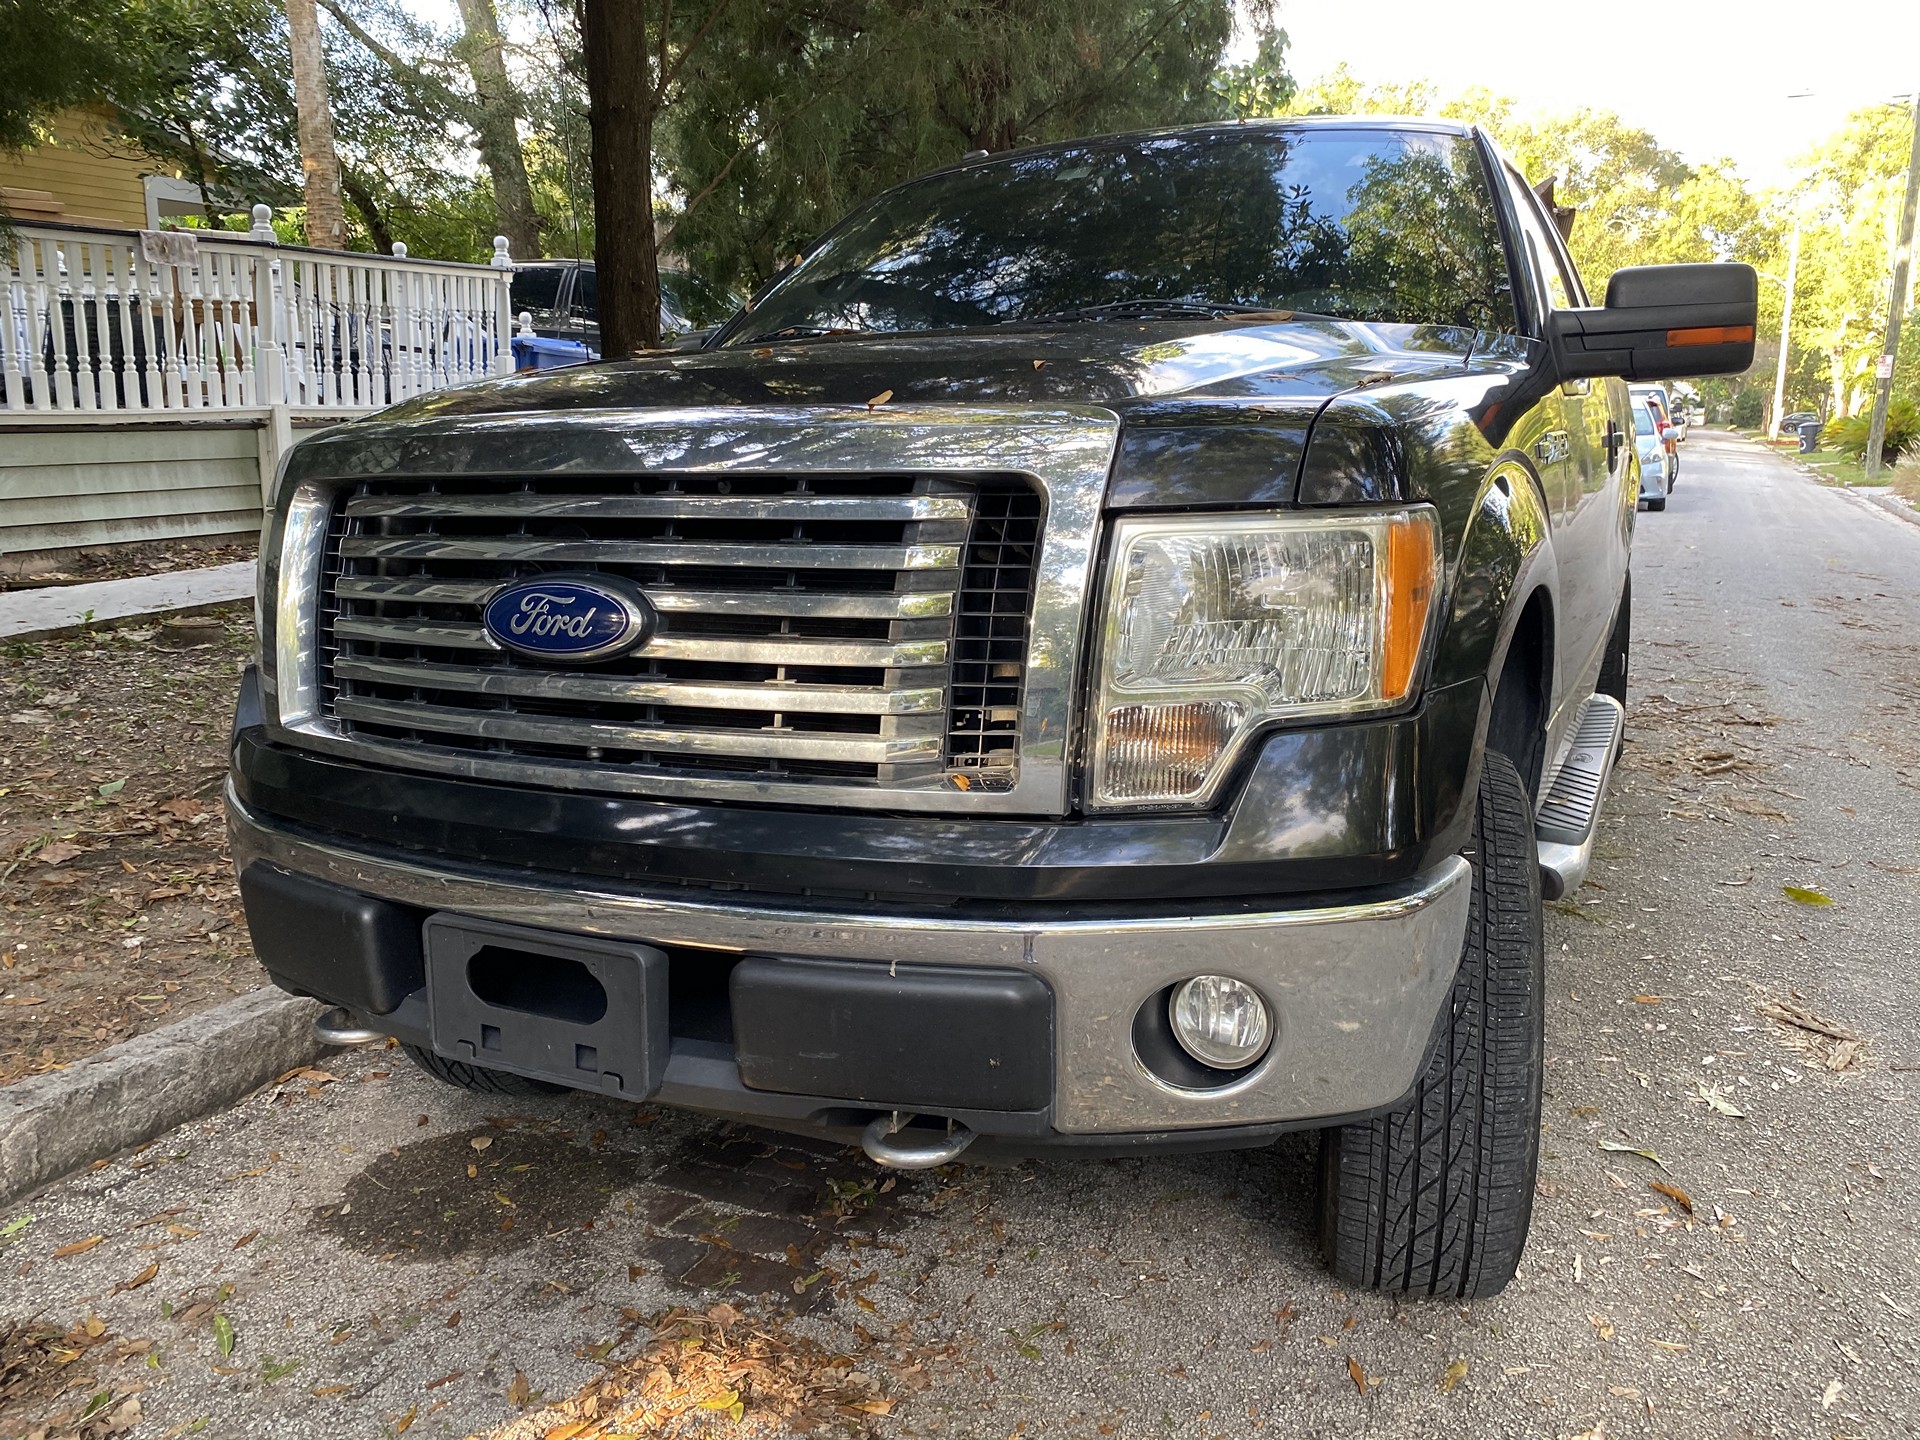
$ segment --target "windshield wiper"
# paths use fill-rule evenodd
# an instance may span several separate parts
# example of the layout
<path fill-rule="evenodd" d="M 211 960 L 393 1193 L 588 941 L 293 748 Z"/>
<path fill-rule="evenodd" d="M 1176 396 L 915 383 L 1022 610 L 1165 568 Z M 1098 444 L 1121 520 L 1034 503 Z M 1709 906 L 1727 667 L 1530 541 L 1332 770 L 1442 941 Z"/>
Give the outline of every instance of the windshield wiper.
<path fill-rule="evenodd" d="M 1230 315 L 1266 315 L 1290 317 L 1293 312 L 1266 306 L 1196 299 L 1168 299 L 1141 297 L 1059 310 L 1020 318 L 1016 324 L 1047 324 L 1134 318 L 1218 318 Z"/>
<path fill-rule="evenodd" d="M 862 327 L 798 325 L 791 325 L 769 332 L 761 332 L 743 337 L 732 343 L 761 343 L 767 341 L 871 333 Z"/>

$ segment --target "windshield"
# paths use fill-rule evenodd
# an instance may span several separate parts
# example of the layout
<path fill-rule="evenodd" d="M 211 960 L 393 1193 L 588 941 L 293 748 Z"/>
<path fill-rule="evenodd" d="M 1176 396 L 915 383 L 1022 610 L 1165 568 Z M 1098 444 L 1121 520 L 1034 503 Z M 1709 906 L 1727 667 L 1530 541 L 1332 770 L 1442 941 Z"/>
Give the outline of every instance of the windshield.
<path fill-rule="evenodd" d="M 1635 426 L 1637 435 L 1650 436 L 1655 433 L 1655 426 L 1653 413 L 1649 406 L 1643 403 L 1635 409 Z"/>
<path fill-rule="evenodd" d="M 940 173 L 887 192 L 839 227 L 764 297 L 729 343 L 840 330 L 895 331 L 1146 318 L 1154 311 L 1299 311 L 1364 321 L 1458 325 L 1491 332 L 1515 329 L 1508 271 L 1482 166 L 1471 140 L 1411 131 L 1305 129 L 1296 131 L 1210 131 L 1079 144 Z"/>

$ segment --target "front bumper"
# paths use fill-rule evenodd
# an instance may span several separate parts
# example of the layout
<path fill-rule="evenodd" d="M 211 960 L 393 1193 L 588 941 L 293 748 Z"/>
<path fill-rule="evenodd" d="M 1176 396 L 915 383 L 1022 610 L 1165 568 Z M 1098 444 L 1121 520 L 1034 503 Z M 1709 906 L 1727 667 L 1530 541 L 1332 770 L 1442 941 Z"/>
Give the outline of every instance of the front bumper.
<path fill-rule="evenodd" d="M 988 1137 L 1067 1144 L 1157 1137 L 1232 1145 L 1277 1130 L 1371 1114 L 1396 1103 L 1411 1089 L 1448 1000 L 1468 919 L 1471 867 L 1455 856 L 1403 884 L 1279 908 L 1252 901 L 1143 905 L 1123 914 L 1087 906 L 1013 920 L 748 903 L 643 890 L 574 875 L 427 860 L 306 831 L 246 809 L 230 787 L 227 808 L 234 858 L 241 873 L 259 864 L 409 908 L 418 918 L 442 914 L 659 947 L 687 965 L 734 963 L 742 956 L 839 961 L 890 972 L 898 968 L 1002 969 L 1039 979 L 1052 995 L 1052 1100 L 1039 1111 L 937 1110 Z M 1277 1037 L 1265 1059 L 1231 1083 L 1200 1090 L 1167 1082 L 1144 1063 L 1134 1040 L 1136 1016 L 1166 988 L 1201 970 L 1235 975 L 1260 989 L 1275 1012 Z M 664 1103 L 799 1128 L 843 1129 L 891 1109 L 924 1107 L 883 1094 L 805 1095 L 747 1087 L 729 1039 L 683 1032 L 670 1015 L 671 1043 L 655 1098 Z M 425 989 L 409 991 L 372 1023 L 412 1043 L 431 1044 Z M 272 974 L 277 937 L 257 933 L 255 946 Z M 300 989 L 340 1003 L 309 977 Z M 359 957 L 341 956 L 343 976 Z"/>

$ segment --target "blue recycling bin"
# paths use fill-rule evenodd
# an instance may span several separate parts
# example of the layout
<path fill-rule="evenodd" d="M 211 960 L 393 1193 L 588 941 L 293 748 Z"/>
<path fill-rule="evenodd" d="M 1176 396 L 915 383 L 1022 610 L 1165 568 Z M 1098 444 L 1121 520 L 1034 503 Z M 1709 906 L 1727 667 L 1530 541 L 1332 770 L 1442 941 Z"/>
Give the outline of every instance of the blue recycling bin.
<path fill-rule="evenodd" d="M 516 373 L 553 369 L 582 363 L 599 358 L 598 354 L 580 342 L 569 340 L 536 336 L 514 336 L 511 344 Z"/>

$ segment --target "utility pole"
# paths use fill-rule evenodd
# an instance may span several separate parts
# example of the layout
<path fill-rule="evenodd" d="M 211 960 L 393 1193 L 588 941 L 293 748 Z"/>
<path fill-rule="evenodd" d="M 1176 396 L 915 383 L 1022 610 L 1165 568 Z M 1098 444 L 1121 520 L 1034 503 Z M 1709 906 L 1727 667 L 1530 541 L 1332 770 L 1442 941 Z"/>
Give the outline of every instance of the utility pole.
<path fill-rule="evenodd" d="M 1768 435 L 1769 440 L 1778 438 L 1784 403 L 1784 391 L 1788 366 L 1789 341 L 1801 240 L 1801 217 L 1804 204 L 1804 200 L 1796 204 L 1788 260 L 1777 366 Z"/>
<path fill-rule="evenodd" d="M 1916 219 L 1916 207 L 1920 200 L 1920 92 L 1915 97 L 1913 138 L 1891 286 L 1888 322 L 1883 351 L 1876 374 L 1876 391 L 1864 463 L 1865 475 L 1869 483 L 1876 481 L 1880 469 L 1891 393 L 1893 372 L 1908 289 Z"/>

